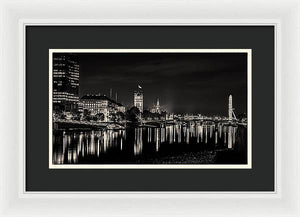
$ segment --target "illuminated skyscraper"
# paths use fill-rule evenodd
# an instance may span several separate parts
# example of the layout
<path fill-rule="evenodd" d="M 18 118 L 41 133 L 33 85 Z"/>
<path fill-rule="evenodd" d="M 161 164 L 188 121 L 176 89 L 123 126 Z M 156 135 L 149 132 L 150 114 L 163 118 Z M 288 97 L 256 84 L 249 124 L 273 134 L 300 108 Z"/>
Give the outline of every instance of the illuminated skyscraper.
<path fill-rule="evenodd" d="M 143 112 L 143 93 L 142 88 L 139 84 L 138 86 L 138 90 L 135 90 L 134 93 L 134 106 L 138 108 L 140 112 Z"/>
<path fill-rule="evenodd" d="M 74 55 L 68 54 L 69 55 L 57 53 L 59 54 L 53 54 L 53 110 L 72 111 L 78 109 L 79 95 L 79 68 L 78 57 Z"/>

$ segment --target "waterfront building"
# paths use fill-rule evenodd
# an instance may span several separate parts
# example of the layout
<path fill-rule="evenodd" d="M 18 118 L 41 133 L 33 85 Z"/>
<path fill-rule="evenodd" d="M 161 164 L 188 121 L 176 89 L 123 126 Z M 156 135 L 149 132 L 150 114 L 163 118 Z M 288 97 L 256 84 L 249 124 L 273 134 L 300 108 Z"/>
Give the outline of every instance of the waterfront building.
<path fill-rule="evenodd" d="M 140 112 L 143 112 L 143 94 L 142 87 L 138 85 L 138 90 L 135 90 L 134 93 L 134 106 L 138 108 Z"/>
<path fill-rule="evenodd" d="M 76 55 L 64 54 L 54 54 L 53 57 L 53 92 L 52 90 L 53 96 L 53 110 L 61 110 L 66 112 L 75 111 L 78 109 L 79 95 L 79 67 L 78 58 Z"/>
<path fill-rule="evenodd" d="M 110 98 L 104 95 L 86 95 L 82 97 L 81 96 L 80 103 L 82 111 L 87 110 L 91 112 L 91 115 L 95 115 L 99 113 L 103 113 L 105 117 L 106 116 L 109 116 L 110 114 L 114 114 L 118 112 L 125 112 L 125 106 L 124 106 L 120 103 L 118 103 Z"/>

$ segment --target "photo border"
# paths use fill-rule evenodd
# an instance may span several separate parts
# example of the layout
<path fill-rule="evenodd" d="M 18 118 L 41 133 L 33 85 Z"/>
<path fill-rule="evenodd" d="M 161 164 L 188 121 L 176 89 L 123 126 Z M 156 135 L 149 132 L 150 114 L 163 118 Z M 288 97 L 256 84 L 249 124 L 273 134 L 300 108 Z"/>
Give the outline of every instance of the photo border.
<path fill-rule="evenodd" d="M 49 49 L 49 144 L 49 169 L 252 169 L 252 49 Z M 52 143 L 53 126 L 52 122 L 53 120 L 52 113 L 53 115 L 52 100 L 53 95 L 52 92 L 52 82 L 53 72 L 52 68 L 53 62 L 53 53 L 247 53 L 247 164 L 173 164 L 53 164 L 53 141 Z"/>

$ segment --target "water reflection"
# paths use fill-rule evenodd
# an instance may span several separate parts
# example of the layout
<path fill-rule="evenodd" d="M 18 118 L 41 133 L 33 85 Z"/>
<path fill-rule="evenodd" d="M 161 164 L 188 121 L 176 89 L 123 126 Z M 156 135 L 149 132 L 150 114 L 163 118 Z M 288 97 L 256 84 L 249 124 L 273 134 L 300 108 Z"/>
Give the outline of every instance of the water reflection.
<path fill-rule="evenodd" d="M 220 146 L 231 149 L 235 147 L 238 126 L 227 125 L 220 123 L 211 123 L 191 122 L 189 123 L 180 123 L 172 125 L 167 125 L 159 127 L 138 127 L 133 129 L 129 129 L 88 131 L 65 131 L 59 130 L 54 132 L 53 139 L 53 164 L 74 164 L 84 162 L 93 159 L 93 162 L 103 162 L 109 159 L 123 159 L 146 155 L 152 155 L 160 152 L 162 147 L 168 147 L 168 151 L 172 152 L 174 147 L 181 147 L 186 149 L 193 145 L 197 145 L 197 147 L 207 146 L 213 148 Z"/>

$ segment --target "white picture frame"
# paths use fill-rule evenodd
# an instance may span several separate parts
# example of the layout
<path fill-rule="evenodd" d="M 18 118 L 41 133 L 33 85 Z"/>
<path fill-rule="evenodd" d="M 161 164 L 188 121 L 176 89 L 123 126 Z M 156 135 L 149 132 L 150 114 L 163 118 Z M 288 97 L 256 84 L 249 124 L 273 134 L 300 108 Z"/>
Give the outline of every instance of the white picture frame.
<path fill-rule="evenodd" d="M 300 11 L 299 2 L 295 0 L 261 1 L 257 0 L 207 1 L 174 1 L 168 0 L 160 2 L 152 0 L 143 2 L 135 0 L 117 1 L 93 1 L 67 0 L 55 1 L 49 0 L 39 1 L 27 0 L 23 1 L 11 0 L 2 0 L 0 4 L 0 61 L 1 119 L 0 185 L 0 212 L 2 216 L 128 216 L 241 216 L 300 216 L 300 167 L 298 137 L 299 127 L 297 123 L 300 119 L 299 72 L 300 45 L 299 41 Z M 25 54 L 24 27 L 29 24 L 34 25 L 173 25 L 274 25 L 276 30 L 275 71 L 275 157 L 276 161 L 275 182 L 276 191 L 272 192 L 204 192 L 198 193 L 180 192 L 108 192 L 104 193 L 94 192 L 44 192 L 30 193 L 25 191 L 24 180 L 25 114 L 25 67 L 24 58 Z"/>

